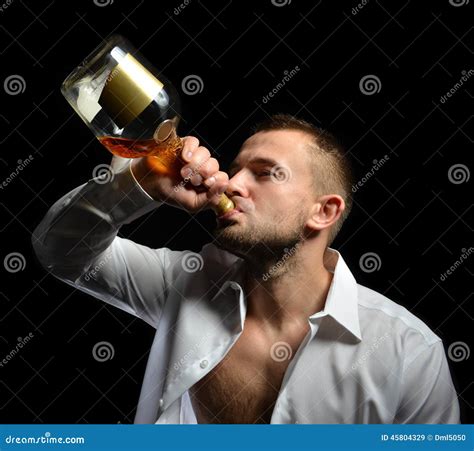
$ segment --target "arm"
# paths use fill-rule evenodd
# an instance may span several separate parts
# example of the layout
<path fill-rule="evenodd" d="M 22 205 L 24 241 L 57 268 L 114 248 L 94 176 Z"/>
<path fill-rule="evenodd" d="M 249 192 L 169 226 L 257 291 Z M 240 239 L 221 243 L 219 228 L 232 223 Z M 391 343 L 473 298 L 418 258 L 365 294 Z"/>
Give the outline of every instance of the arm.
<path fill-rule="evenodd" d="M 459 423 L 459 406 L 456 393 L 452 381 L 442 342 L 438 341 L 415 355 L 409 356 L 402 375 L 402 390 L 401 397 L 394 423 L 411 423 L 442 424 Z"/>
<path fill-rule="evenodd" d="M 212 199 L 217 203 L 218 197 L 215 191 L 209 191 L 204 195 L 191 189 L 177 191 L 173 189 L 176 183 L 182 180 L 171 180 L 150 170 L 139 172 L 143 184 L 139 184 L 132 173 L 132 166 L 137 169 L 150 166 L 147 158 L 130 161 L 108 181 L 93 179 L 65 195 L 52 206 L 33 233 L 32 242 L 36 254 L 41 264 L 57 278 L 93 296 L 145 320 L 149 324 L 156 327 L 166 298 L 167 290 L 171 283 L 171 269 L 182 254 L 165 248 L 153 249 L 116 236 L 120 227 L 157 208 L 163 202 L 179 204 L 184 208 L 192 210 L 191 206 L 201 208 Z M 199 171 L 205 183 L 210 173 L 219 178 L 225 173 L 216 173 L 216 160 L 206 164 L 192 160 L 202 158 L 202 152 L 194 140 L 186 142 L 182 152 L 192 150 L 195 154 L 188 165 L 201 165 Z M 216 189 L 221 189 L 226 177 L 222 183 L 216 183 Z"/>

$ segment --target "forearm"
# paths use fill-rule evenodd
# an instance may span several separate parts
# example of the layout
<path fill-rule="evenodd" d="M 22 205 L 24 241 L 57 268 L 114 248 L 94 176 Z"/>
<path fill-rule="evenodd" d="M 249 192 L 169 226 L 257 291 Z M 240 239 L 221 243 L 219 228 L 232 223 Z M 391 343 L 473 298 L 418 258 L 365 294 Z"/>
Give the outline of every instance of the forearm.
<path fill-rule="evenodd" d="M 32 240 L 33 247 L 40 262 L 47 270 L 60 277 L 74 280 L 86 271 L 97 256 L 107 249 L 115 238 L 120 227 L 158 207 L 160 203 L 149 197 L 135 181 L 127 163 L 126 167 L 113 176 L 109 182 L 96 178 L 76 188 L 61 198 L 52 206 L 33 233 Z"/>

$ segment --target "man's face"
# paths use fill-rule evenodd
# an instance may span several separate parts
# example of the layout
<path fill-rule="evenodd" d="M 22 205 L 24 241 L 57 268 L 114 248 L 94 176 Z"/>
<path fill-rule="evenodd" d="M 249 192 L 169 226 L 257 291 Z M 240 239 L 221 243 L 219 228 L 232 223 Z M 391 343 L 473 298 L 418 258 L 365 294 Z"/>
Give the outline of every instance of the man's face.
<path fill-rule="evenodd" d="M 296 245 L 301 240 L 309 212 L 310 203 L 314 200 L 314 187 L 312 163 L 308 147 L 311 139 L 304 132 L 293 130 L 276 130 L 256 133 L 245 141 L 238 155 L 230 167 L 229 172 L 230 181 L 227 192 L 236 205 L 236 209 L 218 220 L 218 225 L 215 231 L 216 244 L 242 257 L 258 256 L 278 259 L 282 252 Z"/>

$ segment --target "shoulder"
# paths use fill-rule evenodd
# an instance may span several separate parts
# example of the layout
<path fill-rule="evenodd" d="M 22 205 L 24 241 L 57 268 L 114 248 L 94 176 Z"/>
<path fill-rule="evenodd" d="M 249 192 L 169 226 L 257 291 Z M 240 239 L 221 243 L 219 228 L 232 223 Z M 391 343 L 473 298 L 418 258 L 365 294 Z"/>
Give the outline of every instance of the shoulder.
<path fill-rule="evenodd" d="M 394 344 L 399 350 L 403 350 L 403 354 L 407 355 L 407 351 L 414 358 L 420 353 L 438 343 L 442 341 L 430 328 L 427 324 L 404 307 L 391 300 L 382 294 L 364 286 L 358 284 L 358 305 L 359 317 L 362 335 L 365 338 L 383 335 L 389 336 Z"/>

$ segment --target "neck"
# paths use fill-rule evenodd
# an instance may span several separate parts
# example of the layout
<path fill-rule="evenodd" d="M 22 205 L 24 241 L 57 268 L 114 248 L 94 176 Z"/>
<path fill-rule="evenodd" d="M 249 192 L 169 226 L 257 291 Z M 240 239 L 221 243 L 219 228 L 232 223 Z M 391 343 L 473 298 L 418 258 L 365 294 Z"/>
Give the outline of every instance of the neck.
<path fill-rule="evenodd" d="M 293 326 L 297 328 L 307 324 L 309 316 L 323 309 L 333 276 L 325 267 L 323 261 L 325 248 L 321 248 L 304 241 L 292 254 L 291 249 L 277 262 L 266 262 L 259 265 L 255 262 L 249 262 L 246 278 L 246 291 L 248 295 L 248 308 L 247 317 L 252 319 L 263 325 L 279 330 L 290 330 Z"/>

